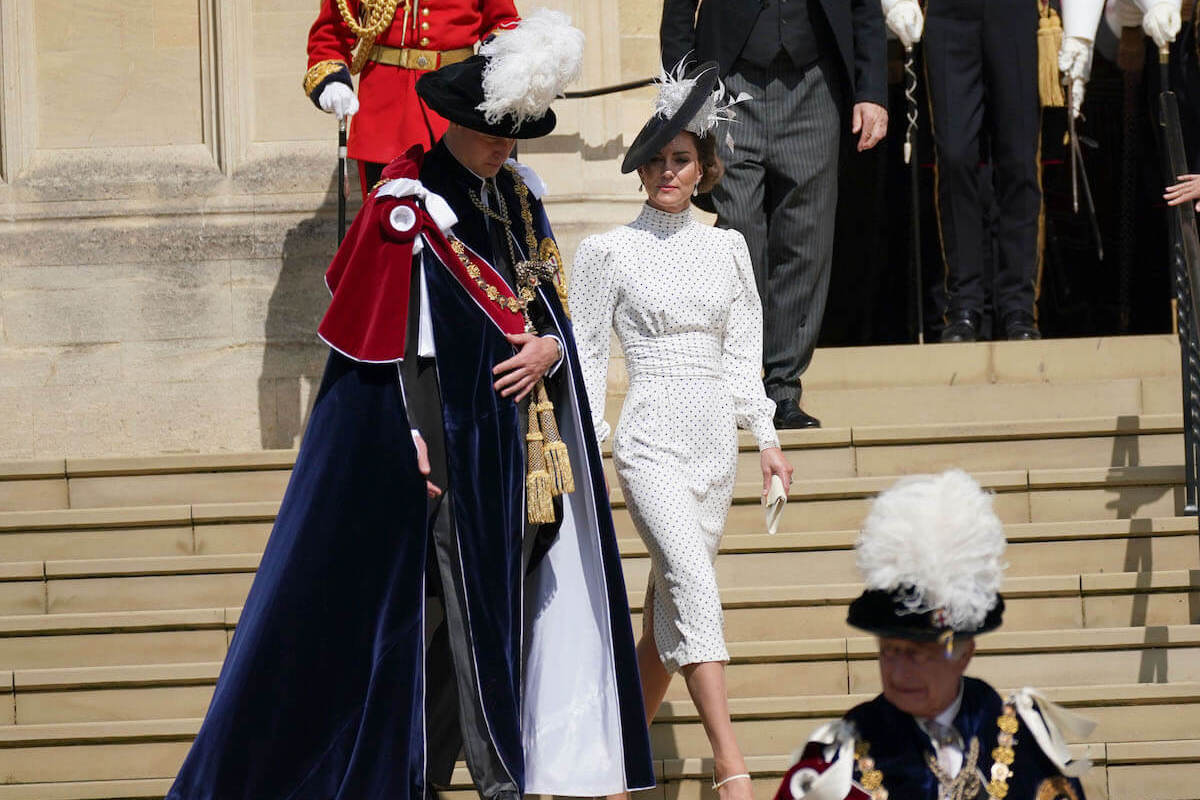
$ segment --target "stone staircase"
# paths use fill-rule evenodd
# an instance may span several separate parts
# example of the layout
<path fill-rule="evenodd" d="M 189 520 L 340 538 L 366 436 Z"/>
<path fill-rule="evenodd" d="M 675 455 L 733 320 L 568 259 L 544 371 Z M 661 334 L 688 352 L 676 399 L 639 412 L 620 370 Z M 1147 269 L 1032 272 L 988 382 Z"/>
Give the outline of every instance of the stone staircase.
<path fill-rule="evenodd" d="M 1196 517 L 1184 517 L 1177 347 L 1165 337 L 854 349 L 819 352 L 806 381 L 806 405 L 827 427 L 781 437 L 798 474 L 779 535 L 765 536 L 758 500 L 757 454 L 743 437 L 738 489 L 718 564 L 732 660 L 728 676 L 735 725 L 763 800 L 772 794 L 792 752 L 811 729 L 879 691 L 874 640 L 844 626 L 846 607 L 859 591 L 852 547 L 870 498 L 901 475 L 962 465 L 993 491 L 1009 536 L 1006 625 L 982 639 L 970 672 L 1004 689 L 1032 685 L 1099 721 L 1089 740 L 1073 743 L 1097 764 L 1086 780 L 1090 798 L 1200 800 L 1200 543 Z M 0 463 L 0 800 L 162 798 L 199 725 L 290 472 L 294 451 Z M 710 800 L 706 739 L 679 680 L 651 730 L 663 787 L 638 796 L 658 800 Z M 612 498 L 636 626 L 649 564 L 618 489 Z M 619 356 L 610 374 L 609 418 L 615 421 L 625 380 Z M 456 795 L 470 796 L 467 772 L 458 770 Z"/>

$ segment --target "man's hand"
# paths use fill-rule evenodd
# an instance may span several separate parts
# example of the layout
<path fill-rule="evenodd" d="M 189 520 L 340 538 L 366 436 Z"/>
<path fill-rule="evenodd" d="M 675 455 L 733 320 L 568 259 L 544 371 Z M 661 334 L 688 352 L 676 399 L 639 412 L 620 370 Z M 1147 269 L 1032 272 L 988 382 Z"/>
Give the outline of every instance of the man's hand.
<path fill-rule="evenodd" d="M 923 15 L 916 0 L 883 0 L 883 9 L 887 26 L 897 37 L 905 48 L 910 48 L 921 39 L 923 28 Z"/>
<path fill-rule="evenodd" d="M 878 104 L 870 102 L 860 102 L 853 105 L 852 120 L 852 133 L 861 135 L 856 149 L 860 152 L 870 149 L 880 142 L 886 134 L 888 125 L 888 114 L 886 108 Z"/>
<path fill-rule="evenodd" d="M 415 429 L 412 433 L 413 440 L 416 447 L 418 468 L 420 473 L 427 478 L 431 473 L 431 467 L 428 455 L 427 445 L 419 433 Z M 427 479 L 426 484 L 427 496 L 431 499 L 438 497 L 442 494 L 442 490 Z"/>
<path fill-rule="evenodd" d="M 1167 187 L 1164 193 L 1164 198 L 1170 206 L 1180 205 L 1191 201 L 1196 201 L 1196 211 L 1200 213 L 1200 175 L 1190 174 L 1185 174 L 1178 177 L 1179 183 Z"/>
<path fill-rule="evenodd" d="M 1173 42 L 1181 27 L 1181 18 L 1179 2 L 1159 2 L 1149 7 L 1145 12 L 1142 22 L 1142 26 L 1146 34 L 1153 39 L 1158 48 L 1162 49 Z"/>
<path fill-rule="evenodd" d="M 503 397 L 513 397 L 515 402 L 519 402 L 526 397 L 536 384 L 560 358 L 559 345 L 553 337 L 540 337 L 530 333 L 506 334 L 509 342 L 518 348 L 516 355 L 498 364 L 493 370 L 493 374 L 500 376 L 493 386 Z"/>
<path fill-rule="evenodd" d="M 322 91 L 318 98 L 318 103 L 322 110 L 335 115 L 340 120 L 357 113 L 359 109 L 359 102 L 353 90 L 345 84 L 338 81 L 331 81 Z"/>
<path fill-rule="evenodd" d="M 1090 76 L 1093 53 L 1092 42 L 1080 37 L 1068 36 L 1063 39 L 1058 56 L 1058 63 L 1062 82 L 1070 87 L 1071 101 L 1070 112 L 1074 118 L 1079 118 L 1085 92 L 1086 83 Z"/>

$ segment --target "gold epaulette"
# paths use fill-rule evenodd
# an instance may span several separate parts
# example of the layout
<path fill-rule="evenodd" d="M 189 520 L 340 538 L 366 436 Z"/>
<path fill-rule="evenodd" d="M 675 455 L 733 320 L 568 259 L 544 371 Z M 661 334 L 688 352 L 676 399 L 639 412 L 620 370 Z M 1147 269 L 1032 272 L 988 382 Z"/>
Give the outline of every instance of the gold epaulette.
<path fill-rule="evenodd" d="M 303 81 L 304 94 L 309 95 L 327 78 L 332 74 L 344 69 L 348 69 L 348 65 L 342 60 L 323 60 L 310 67 L 305 74 Z"/>

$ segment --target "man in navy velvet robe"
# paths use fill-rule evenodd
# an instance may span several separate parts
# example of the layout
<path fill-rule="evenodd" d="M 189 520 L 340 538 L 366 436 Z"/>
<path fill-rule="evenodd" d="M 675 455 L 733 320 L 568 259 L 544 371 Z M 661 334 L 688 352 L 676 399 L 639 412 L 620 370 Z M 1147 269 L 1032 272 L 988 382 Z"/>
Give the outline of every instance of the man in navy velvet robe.
<path fill-rule="evenodd" d="M 534 174 L 506 161 L 515 138 L 545 135 L 554 125 L 553 113 L 488 121 L 481 112 L 486 53 L 424 77 L 421 96 L 452 123 L 450 132 L 425 159 L 413 151 L 390 165 L 367 199 L 326 275 L 333 297 L 319 332 L 333 349 L 285 498 L 199 735 L 168 798 L 202 800 L 419 800 L 447 783 L 460 747 L 481 797 L 514 800 L 526 793 L 593 796 L 649 787 L 654 781 L 626 595 L 604 482 L 566 311 L 550 280 L 531 287 L 517 271 L 553 241 Z M 529 391 L 545 379 L 575 476 L 575 489 L 557 498 L 553 524 L 527 523 L 525 420 Z M 512 309 L 525 285 L 528 318 Z"/>
<path fill-rule="evenodd" d="M 923 800 L 1007 798 L 1011 800 L 1084 800 L 1079 777 L 1090 765 L 1072 759 L 1063 737 L 1084 737 L 1095 726 L 1025 688 L 1003 699 L 988 683 L 964 675 L 975 651 L 975 637 L 999 627 L 1005 605 L 998 591 L 1003 575 L 1004 530 L 992 507 L 992 499 L 966 473 L 957 470 L 904 480 L 877 497 L 855 547 L 867 589 L 850 606 L 848 623 L 877 636 L 882 693 L 813 734 L 797 763 L 786 774 L 775 800 L 799 800 L 803 797 Z"/>

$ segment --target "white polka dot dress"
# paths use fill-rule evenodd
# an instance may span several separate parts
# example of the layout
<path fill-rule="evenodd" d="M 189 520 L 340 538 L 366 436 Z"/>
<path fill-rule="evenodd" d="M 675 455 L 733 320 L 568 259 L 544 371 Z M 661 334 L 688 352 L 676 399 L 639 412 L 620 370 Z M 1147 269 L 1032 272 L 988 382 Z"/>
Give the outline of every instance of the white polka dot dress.
<path fill-rule="evenodd" d="M 652 604 L 655 641 L 665 667 L 672 672 L 687 664 L 729 660 L 723 633 L 723 617 L 713 565 L 732 498 L 736 470 L 737 426 L 752 431 L 760 449 L 779 445 L 772 423 L 774 404 L 766 397 L 761 384 L 762 316 L 746 242 L 740 233 L 699 224 L 688 211 L 672 214 L 646 206 L 632 223 L 584 240 L 576 253 L 570 278 L 569 299 L 585 384 L 599 441 L 608 437 L 610 426 L 603 420 L 611 328 L 615 328 L 626 357 L 630 384 L 613 440 L 614 461 L 628 507 L 653 561 L 646 604 Z"/>

